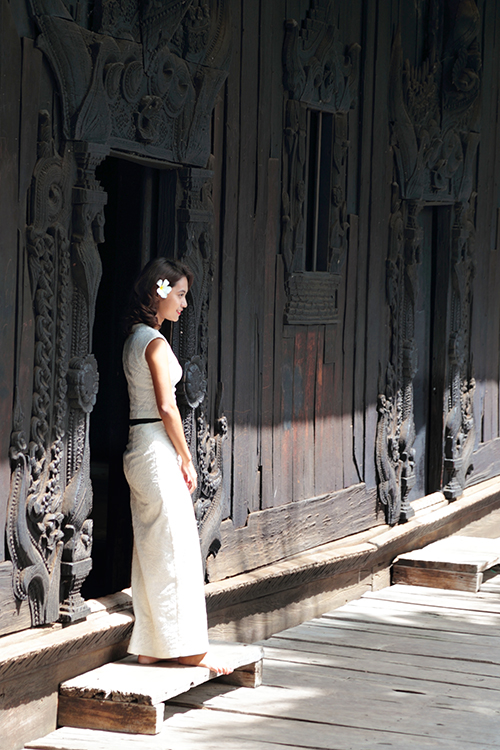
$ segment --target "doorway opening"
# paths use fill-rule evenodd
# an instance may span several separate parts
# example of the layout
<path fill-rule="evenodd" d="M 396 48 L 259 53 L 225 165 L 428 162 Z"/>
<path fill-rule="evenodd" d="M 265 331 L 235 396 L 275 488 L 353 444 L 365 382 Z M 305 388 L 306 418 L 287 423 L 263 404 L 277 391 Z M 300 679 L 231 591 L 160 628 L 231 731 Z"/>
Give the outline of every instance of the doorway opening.
<path fill-rule="evenodd" d="M 129 502 L 129 489 L 123 473 L 122 460 L 128 437 L 129 406 L 127 388 L 121 360 L 124 339 L 123 320 L 131 288 L 139 271 L 148 260 L 161 254 L 172 255 L 175 242 L 175 196 L 176 174 L 175 170 L 161 170 L 123 159 L 109 157 L 96 169 L 96 176 L 109 197 L 105 210 L 105 241 L 99 247 L 102 264 L 102 276 L 97 297 L 92 348 L 98 363 L 99 375 L 99 389 L 96 404 L 90 418 L 90 470 L 93 489 L 93 568 L 82 588 L 84 598 L 93 598 L 116 592 L 130 585 L 130 573 L 132 550 L 132 531 Z"/>
<path fill-rule="evenodd" d="M 442 489 L 443 468 L 444 405 L 447 364 L 447 331 L 452 211 L 450 206 L 436 206 L 428 205 L 423 208 L 418 217 L 423 231 L 417 288 L 414 304 L 414 338 L 418 359 L 418 368 L 413 381 L 414 418 L 416 435 L 413 447 L 415 451 L 415 484 L 409 496 L 410 501 Z"/>

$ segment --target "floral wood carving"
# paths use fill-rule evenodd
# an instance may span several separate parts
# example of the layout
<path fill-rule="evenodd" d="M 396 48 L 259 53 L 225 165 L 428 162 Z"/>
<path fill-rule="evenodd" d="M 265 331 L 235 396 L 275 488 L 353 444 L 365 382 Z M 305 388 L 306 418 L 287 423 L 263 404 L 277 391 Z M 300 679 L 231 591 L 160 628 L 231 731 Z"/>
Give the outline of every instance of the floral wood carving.
<path fill-rule="evenodd" d="M 449 302 L 447 384 L 444 408 L 444 443 L 443 492 L 450 500 L 459 496 L 472 469 L 472 456 L 475 434 L 472 406 L 474 387 L 469 345 L 470 331 L 471 287 L 474 267 L 474 213 L 471 201 L 475 160 L 479 137 L 477 120 L 481 81 L 481 61 L 478 38 L 480 28 L 478 8 L 473 0 L 458 0 L 454 7 L 444 10 L 438 2 L 431 6 L 429 20 L 430 53 L 418 70 L 403 60 L 400 30 L 396 35 L 392 49 L 389 104 L 398 199 L 392 213 L 390 248 L 387 263 L 387 296 L 390 313 L 390 357 L 387 368 L 385 390 L 379 394 L 376 452 L 379 498 L 386 507 L 388 523 L 407 520 L 412 511 L 406 499 L 414 483 L 414 450 L 413 383 L 417 358 L 413 336 L 415 323 L 414 306 L 420 228 L 417 219 L 418 212 L 424 204 L 454 204 L 455 210 L 451 253 L 452 283 Z M 446 41 L 442 54 L 437 42 L 441 29 Z"/>
<path fill-rule="evenodd" d="M 208 313 L 214 260 L 213 253 L 213 206 L 211 193 L 212 171 L 193 168 L 180 171 L 178 190 L 178 255 L 187 263 L 194 273 L 194 280 L 190 290 L 190 303 L 175 331 L 174 345 L 184 369 L 182 388 L 177 390 L 186 435 L 199 477 L 199 485 L 193 497 L 196 517 L 198 522 L 203 560 L 210 554 L 216 554 L 221 546 L 220 525 L 224 515 L 224 505 L 222 477 L 222 458 L 223 442 L 227 432 L 227 421 L 220 411 L 220 397 L 217 400 L 215 433 L 212 437 L 207 412 Z"/>
<path fill-rule="evenodd" d="M 417 354 L 415 344 L 415 302 L 417 291 L 417 268 L 420 263 L 422 232 L 417 216 L 423 205 L 416 202 L 403 202 L 394 196 L 390 227 L 390 248 L 386 266 L 386 296 L 390 313 L 390 351 L 384 392 L 379 394 L 377 407 L 378 415 L 375 456 L 377 470 L 379 499 L 386 508 L 387 522 L 391 525 L 407 520 L 415 514 L 408 501 L 409 494 L 415 483 L 415 452 L 413 446 L 416 438 L 413 411 L 413 380 L 417 370 Z"/>
<path fill-rule="evenodd" d="M 172 162 L 205 165 L 210 152 L 209 123 L 216 96 L 227 75 L 229 63 L 229 21 L 228 0 L 208 0 L 202 3 L 195 0 L 168 0 L 164 2 L 129 0 L 123 3 L 98 1 L 95 17 L 97 33 L 78 25 L 66 11 L 61 0 L 30 0 L 33 17 L 41 30 L 36 43 L 47 56 L 57 81 L 61 97 L 64 138 L 106 144 L 116 149 L 131 150 Z M 60 12 L 54 11 L 60 5 Z"/>
<path fill-rule="evenodd" d="M 313 2 L 300 26 L 294 18 L 286 22 L 286 33 L 283 51 L 284 71 L 284 84 L 290 98 L 311 105 L 319 106 L 323 111 L 338 112 L 346 112 L 356 104 L 359 54 L 360 48 L 358 44 L 352 44 L 348 49 L 338 40 L 339 33 L 334 21 L 334 3 L 330 0 L 319 0 Z"/>
<path fill-rule="evenodd" d="M 60 565 L 64 542 L 63 486 L 59 479 L 64 472 L 64 443 L 66 410 L 66 357 L 65 346 L 70 324 L 70 243 L 67 233 L 68 219 L 71 213 L 71 204 L 68 198 L 70 175 L 70 159 L 56 154 L 51 135 L 51 122 L 48 112 L 41 112 L 39 126 L 38 161 L 34 170 L 30 218 L 26 235 L 31 293 L 35 326 L 32 403 L 29 436 L 25 433 L 23 412 L 17 389 L 10 457 L 13 469 L 8 514 L 7 539 L 9 552 L 14 568 L 14 591 L 17 599 L 29 599 L 33 625 L 57 620 L 59 612 Z"/>
<path fill-rule="evenodd" d="M 406 199 L 444 202 L 467 201 L 472 189 L 473 168 L 479 137 L 476 127 L 480 90 L 481 59 L 478 38 L 480 29 L 479 12 L 473 0 L 458 0 L 455 16 L 449 10 L 445 19 L 448 40 L 440 61 L 437 46 L 432 47 L 429 56 L 418 69 L 413 68 L 407 60 L 404 65 L 400 30 L 396 35 L 392 50 L 389 105 L 392 124 L 392 140 L 402 197 Z"/>
<path fill-rule="evenodd" d="M 473 469 L 472 456 L 475 440 L 475 427 L 473 413 L 473 401 L 475 385 L 470 358 L 470 320 L 472 296 L 472 284 L 475 266 L 474 262 L 475 248 L 474 204 L 457 203 L 455 207 L 455 216 L 452 231 L 452 274 L 450 327 L 448 341 L 448 382 L 445 397 L 444 472 L 443 483 L 443 492 L 451 501 L 461 495 L 468 477 Z"/>
<path fill-rule="evenodd" d="M 16 405 L 11 442 L 12 477 L 8 516 L 8 547 L 14 570 L 14 590 L 17 598 L 29 600 L 33 626 L 60 620 L 72 621 L 83 618 L 89 611 L 80 594 L 80 587 L 91 566 L 92 523 L 88 518 L 93 501 L 89 476 L 88 415 L 93 406 L 98 380 L 96 363 L 89 351 L 93 307 L 101 270 L 95 243 L 102 239 L 102 210 L 107 197 L 94 180 L 94 169 L 107 151 L 101 145 L 93 149 L 87 144 L 66 144 L 62 157 L 53 144 L 51 118 L 47 112 L 40 112 L 38 158 L 33 177 L 26 243 L 34 322 L 33 385 L 30 404 L 31 416 L 28 437 L 19 389 L 16 389 Z"/>

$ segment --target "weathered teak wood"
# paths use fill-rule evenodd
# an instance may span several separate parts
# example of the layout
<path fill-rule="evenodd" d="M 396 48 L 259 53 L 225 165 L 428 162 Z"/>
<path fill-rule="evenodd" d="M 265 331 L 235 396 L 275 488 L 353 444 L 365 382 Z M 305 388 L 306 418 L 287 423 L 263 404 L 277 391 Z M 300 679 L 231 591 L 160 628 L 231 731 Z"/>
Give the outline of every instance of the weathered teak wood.
<path fill-rule="evenodd" d="M 61 684 L 58 720 L 59 725 L 142 734 L 157 734 L 161 728 L 165 701 L 217 676 L 207 668 L 182 666 L 175 662 L 160 662 L 153 665 L 139 665 L 135 656 L 129 656 L 119 661 L 105 665 Z M 210 645 L 218 660 L 234 670 L 232 674 L 219 678 L 234 686 L 258 687 L 262 681 L 262 665 L 263 651 L 261 647 L 242 644 L 227 644 L 218 643 Z"/>
<path fill-rule="evenodd" d="M 398 583 L 475 592 L 479 591 L 483 578 L 483 572 L 500 562 L 500 540 L 471 537 L 453 536 L 428 545 L 422 549 L 407 553 L 398 557 L 393 566 L 393 582 Z"/>
<path fill-rule="evenodd" d="M 316 748 L 322 750 L 365 750 L 381 746 L 404 750 L 462 750 L 498 747 L 500 720 L 498 698 L 500 694 L 498 621 L 500 617 L 499 593 L 480 594 L 426 589 L 397 585 L 365 597 L 313 621 L 284 631 L 265 642 L 265 684 L 257 691 L 211 683 L 201 685 L 167 702 L 161 731 L 156 738 L 65 728 L 27 746 L 32 750 L 160 750 L 200 747 L 204 750 L 264 750 Z M 499 613 L 474 611 L 474 602 L 496 602 Z"/>

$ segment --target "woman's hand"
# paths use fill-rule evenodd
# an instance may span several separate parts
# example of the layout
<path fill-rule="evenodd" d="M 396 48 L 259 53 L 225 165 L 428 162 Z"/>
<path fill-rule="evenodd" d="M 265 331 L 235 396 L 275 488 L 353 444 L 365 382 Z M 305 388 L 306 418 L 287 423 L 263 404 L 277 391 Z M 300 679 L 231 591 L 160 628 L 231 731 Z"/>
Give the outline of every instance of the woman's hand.
<path fill-rule="evenodd" d="M 181 461 L 181 470 L 188 489 L 191 495 L 196 489 L 197 487 L 197 476 L 195 468 L 191 459 L 187 462 Z"/>

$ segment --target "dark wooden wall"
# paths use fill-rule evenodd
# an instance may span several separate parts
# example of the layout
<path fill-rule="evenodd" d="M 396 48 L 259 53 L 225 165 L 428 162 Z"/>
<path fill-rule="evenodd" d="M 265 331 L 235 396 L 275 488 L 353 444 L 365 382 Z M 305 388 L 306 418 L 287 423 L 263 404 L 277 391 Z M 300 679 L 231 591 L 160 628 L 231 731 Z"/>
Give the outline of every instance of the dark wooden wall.
<path fill-rule="evenodd" d="M 389 368 L 396 346 L 412 340 L 418 358 L 411 388 L 417 436 L 404 438 L 414 453 L 415 470 L 407 501 L 445 486 L 444 449 L 448 398 L 452 265 L 459 199 L 452 191 L 411 197 L 396 168 L 398 141 L 391 104 L 395 79 L 390 65 L 397 43 L 413 68 L 421 68 L 430 50 L 429 17 L 435 11 L 443 23 L 443 36 L 475 3 L 471 0 L 354 0 L 350 2 L 299 0 L 231 0 L 231 56 L 229 73 L 216 99 L 212 120 L 210 169 L 213 173 L 213 274 L 208 312 L 208 376 L 207 423 L 212 431 L 219 416 L 228 418 L 228 432 L 222 448 L 223 517 L 220 552 L 207 561 L 208 578 L 215 581 L 386 522 L 386 512 L 381 502 L 382 466 L 391 446 L 401 451 L 401 424 L 384 435 L 380 395 L 391 401 Z M 315 13 L 326 13 L 343 55 L 359 56 L 358 69 L 351 82 L 350 103 L 331 107 L 312 102 L 308 109 L 340 112 L 344 232 L 347 250 L 338 274 L 337 317 L 307 324 L 288 322 L 289 280 L 284 236 L 285 196 L 290 166 L 287 161 L 288 107 L 292 94 L 285 75 L 284 44 L 293 19 L 300 29 Z M 58 88 L 45 58 L 35 45 L 35 32 L 23 2 L 2 1 L 1 90 L 1 138 L 2 200 L 0 206 L 3 274 L 0 304 L 2 361 L 0 365 L 0 527 L 5 521 L 9 491 L 8 454 L 12 428 L 13 384 L 17 377 L 28 404 L 32 386 L 32 314 L 24 235 L 28 192 L 37 156 L 37 121 L 39 109 L 50 113 L 56 148 L 63 149 Z M 470 168 L 472 184 L 467 200 L 472 208 L 466 246 L 475 268 L 469 303 L 471 321 L 462 347 L 473 389 L 474 450 L 464 485 L 500 474 L 499 389 L 500 349 L 498 275 L 500 241 L 499 10 L 496 4 L 478 0 L 479 20 L 477 41 L 482 63 L 481 94 L 456 132 L 481 134 Z M 182 165 L 139 158 L 130 145 L 127 157 L 139 163 L 125 167 L 118 150 L 102 162 L 97 175 L 109 195 L 105 243 L 101 245 L 104 273 L 98 307 L 96 353 L 101 371 L 101 395 L 90 423 L 95 465 L 108 461 L 111 475 L 119 471 L 121 437 L 115 438 L 119 399 L 111 406 L 118 353 L 119 296 L 113 282 L 113 266 L 124 252 L 120 285 L 143 260 L 167 248 L 182 254 L 179 228 L 175 224 Z M 103 567 L 114 571 L 106 585 L 127 585 L 129 544 L 121 510 L 127 498 L 122 478 L 114 479 L 112 495 L 96 503 L 96 581 Z M 416 331 L 397 344 L 399 327 L 389 303 L 391 247 L 399 242 L 395 226 L 401 213 L 407 250 L 396 252 L 398 268 L 415 275 L 413 309 Z M 14 320 L 15 295 L 25 305 L 22 324 Z M 130 232 L 117 215 L 129 205 Z M 111 328 L 113 345 L 106 349 L 106 325 Z M 413 266 L 408 257 L 412 247 L 419 257 Z M 210 199 L 202 206 L 207 216 L 212 212 Z M 422 236 L 412 245 L 410 230 Z M 409 470 L 400 456 L 398 471 Z M 145 196 L 156 195 L 154 206 Z"/>
<path fill-rule="evenodd" d="M 379 419 L 377 407 L 389 356 L 390 330 L 386 288 L 395 174 L 389 106 L 391 52 L 399 28 L 404 58 L 416 67 L 421 66 L 430 48 L 427 25 L 432 3 L 401 0 L 360 3 L 335 3 L 335 19 L 343 45 L 361 44 L 358 103 L 348 114 L 348 141 L 346 206 L 349 223 L 349 249 L 339 292 L 339 318 L 336 325 L 284 325 L 285 285 L 281 244 L 282 136 L 286 124 L 282 45 L 286 19 L 305 20 L 310 2 L 233 3 L 234 56 L 225 88 L 215 111 L 216 204 L 220 207 L 219 318 L 213 310 L 214 356 L 218 340 L 219 369 L 211 375 L 224 383 L 224 411 L 231 425 L 226 448 L 226 484 L 231 498 L 231 518 L 223 524 L 223 547 L 216 561 L 209 561 L 209 573 L 216 578 L 382 523 L 385 517 L 377 500 L 378 479 L 375 452 Z M 477 126 L 481 134 L 475 176 L 475 269 L 470 347 L 474 392 L 475 450 L 469 484 L 499 473 L 498 415 L 499 317 L 497 286 L 499 128 L 495 112 L 498 105 L 498 44 L 494 38 L 500 19 L 496 5 L 477 2 L 480 15 L 479 43 L 483 60 L 481 110 Z M 439 330 L 431 349 L 432 321 L 441 320 L 432 254 L 451 240 L 439 240 L 437 232 L 450 221 L 449 204 L 425 200 L 419 220 L 423 233 L 423 259 L 419 266 L 418 367 L 414 388 L 416 423 L 416 481 L 409 501 L 441 487 L 445 403 L 436 419 L 430 412 L 430 377 L 446 379 L 444 363 L 440 375 L 435 361 Z M 436 444 L 441 449 L 434 480 L 428 452 Z M 444 3 L 442 13 L 461 12 L 460 3 Z M 309 525 L 311 516 L 323 524 L 321 532 Z M 445 310 L 450 278 L 445 279 Z"/>

